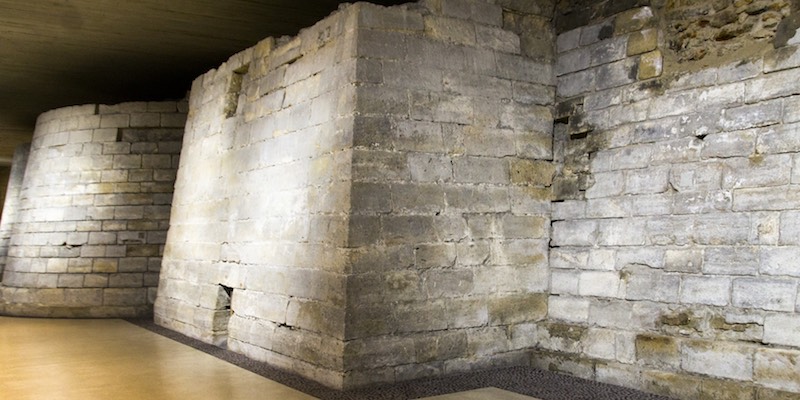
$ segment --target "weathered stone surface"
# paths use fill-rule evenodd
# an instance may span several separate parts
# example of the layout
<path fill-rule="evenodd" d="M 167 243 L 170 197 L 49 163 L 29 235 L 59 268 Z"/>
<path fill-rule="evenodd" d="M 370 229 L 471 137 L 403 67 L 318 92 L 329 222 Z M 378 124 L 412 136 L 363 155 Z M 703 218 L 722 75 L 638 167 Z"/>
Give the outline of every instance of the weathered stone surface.
<path fill-rule="evenodd" d="M 636 357 L 638 361 L 644 365 L 656 367 L 676 368 L 680 366 L 681 358 L 680 347 L 680 343 L 674 339 L 669 337 L 646 335 L 639 335 L 636 339 Z"/>
<path fill-rule="evenodd" d="M 157 315 L 172 326 L 197 325 L 166 304 L 197 310 L 191 295 L 220 289 L 220 281 L 233 292 L 232 320 L 241 325 L 240 315 L 259 323 L 277 325 L 275 340 L 256 340 L 252 330 L 230 329 L 228 341 L 249 354 L 282 354 L 286 363 L 308 365 L 315 379 L 324 371 L 330 385 L 341 387 L 410 378 L 429 370 L 435 374 L 474 368 L 465 362 L 479 354 L 488 366 L 527 361 L 525 353 L 511 353 L 507 326 L 543 320 L 547 313 L 549 213 L 549 188 L 556 170 L 552 160 L 553 69 L 547 53 L 532 55 L 536 40 L 553 40 L 545 16 L 529 14 L 530 4 L 507 2 L 501 5 L 475 0 L 430 0 L 413 7 L 385 8 L 363 4 L 347 7 L 292 40 L 272 43 L 270 52 L 256 51 L 233 58 L 195 83 L 191 104 L 189 148 L 184 152 L 172 222 Z M 242 78 L 241 116 L 231 110 L 223 121 L 216 110 L 228 84 L 230 74 L 249 62 L 263 79 Z M 225 321 L 219 320 L 219 333 L 191 333 L 200 337 L 225 335 Z M 313 352 L 329 341 L 332 347 L 320 357 Z M 187 278 L 204 282 L 201 286 L 186 285 Z M 225 243 L 216 250 L 207 249 L 214 243 Z M 342 34 L 327 34 L 326 26 Z M 189 270 L 198 277 L 184 277 Z"/>
<path fill-rule="evenodd" d="M 690 372 L 746 381 L 753 379 L 753 357 L 752 350 L 746 347 L 741 347 L 723 343 L 689 342 L 682 347 L 682 368 Z"/>
<path fill-rule="evenodd" d="M 792 398 L 796 391 L 798 284 L 795 257 L 800 235 L 798 190 L 797 57 L 792 46 L 760 52 L 790 8 L 782 1 L 651 2 L 634 0 L 599 3 L 460 0 L 429 0 L 405 7 L 350 6 L 293 39 L 266 41 L 195 81 L 174 206 L 169 209 L 174 171 L 181 132 L 147 130 L 148 122 L 166 128 L 182 124 L 181 116 L 166 116 L 182 108 L 147 103 L 71 109 L 42 116 L 40 128 L 50 136 L 34 143 L 34 149 L 48 148 L 48 160 L 73 157 L 70 163 L 53 163 L 49 183 L 84 179 L 86 187 L 59 186 L 66 196 L 37 200 L 44 190 L 30 190 L 29 232 L 13 242 L 3 284 L 18 287 L 0 294 L 24 303 L 99 304 L 146 300 L 161 271 L 156 320 L 191 335 L 292 369 L 333 386 L 363 385 L 529 362 L 541 367 L 681 398 Z M 240 96 L 228 85 L 246 64 Z M 551 22 L 554 8 L 570 8 Z M 571 29 L 556 38 L 552 26 Z M 57 231 L 36 224 L 53 220 Z"/>
<path fill-rule="evenodd" d="M 756 352 L 754 362 L 754 380 L 760 384 L 774 389 L 792 392 L 800 392 L 800 368 L 798 368 L 798 358 L 800 355 L 797 351 L 788 351 L 780 350 L 764 349 Z"/>
<path fill-rule="evenodd" d="M 764 342 L 770 344 L 786 345 L 791 346 L 800 347 L 800 319 L 796 315 L 780 314 L 770 314 L 766 316 L 764 324 Z"/>
<path fill-rule="evenodd" d="M 657 49 L 659 32 L 657 29 L 648 29 L 636 32 L 635 32 L 628 36 L 627 48 L 626 49 L 626 55 L 631 56 L 646 53 Z"/>
<path fill-rule="evenodd" d="M 177 166 L 172 160 L 180 153 L 180 143 L 171 149 L 165 147 L 159 155 L 159 144 L 180 140 L 184 121 L 186 113 L 178 113 L 175 102 L 153 103 L 154 111 L 141 118 L 147 103 L 128 103 L 105 107 L 93 105 L 75 108 L 71 113 L 51 112 L 41 118 L 42 126 L 36 131 L 27 168 L 28 182 L 8 205 L 6 212 L 15 211 L 14 219 L 4 215 L 3 223 L 15 221 L 17 231 L 8 259 L 16 272 L 27 271 L 41 273 L 36 280 L 5 279 L 5 286 L 59 288 L 70 293 L 66 301 L 49 302 L 54 298 L 36 298 L 41 292 L 36 292 L 23 303 L 30 302 L 29 313 L 39 307 L 44 315 L 51 309 L 69 314 L 72 307 L 78 315 L 99 317 L 145 315 L 153 302 L 146 297 L 147 289 L 113 290 L 120 288 L 156 287 L 158 281 L 151 279 L 144 281 L 143 271 L 120 271 L 118 265 L 127 257 L 140 255 L 145 264 L 159 261 L 169 214 L 169 195 Z M 127 129 L 132 118 L 140 128 L 137 136 Z M 52 168 L 54 164 L 63 165 L 54 181 Z M 14 244 L 28 246 L 25 252 L 19 253 L 13 249 Z M 139 224 L 152 223 L 143 231 L 135 232 Z M 58 123 L 58 128 L 46 128 L 45 123 Z M 32 261 L 24 261 L 28 257 L 37 257 Z M 3 262 L 7 252 L 2 249 Z"/>
<path fill-rule="evenodd" d="M 589 311 L 589 300 L 565 296 L 551 296 L 548 305 L 548 316 L 554 319 L 574 323 L 584 323 L 588 321 Z M 577 295 L 577 289 L 572 293 Z"/>
<path fill-rule="evenodd" d="M 626 11 L 616 16 L 614 23 L 614 33 L 618 35 L 641 30 L 650 26 L 655 22 L 653 11 L 650 7 L 641 7 Z"/>
<path fill-rule="evenodd" d="M 726 278 L 704 277 L 694 277 L 688 276 L 683 278 L 681 285 L 681 302 L 693 304 L 703 304 L 721 306 L 725 306 L 730 303 L 731 281 Z"/>
<path fill-rule="evenodd" d="M 663 56 L 659 50 L 655 50 L 641 55 L 638 66 L 638 79 L 642 80 L 654 78 L 661 76 L 663 69 Z"/>
<path fill-rule="evenodd" d="M 766 310 L 785 311 L 794 311 L 795 307 L 795 301 L 797 294 L 797 282 L 793 281 L 772 279 L 746 278 L 740 278 L 733 281 L 732 303 L 736 306 L 746 308 L 757 308 Z"/>

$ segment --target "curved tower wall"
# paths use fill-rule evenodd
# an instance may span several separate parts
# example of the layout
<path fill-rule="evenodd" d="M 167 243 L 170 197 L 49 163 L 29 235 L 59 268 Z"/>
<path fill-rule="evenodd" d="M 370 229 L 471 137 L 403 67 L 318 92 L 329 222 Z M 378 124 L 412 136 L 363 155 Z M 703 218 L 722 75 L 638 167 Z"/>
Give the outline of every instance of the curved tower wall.
<path fill-rule="evenodd" d="M 2 211 L 0 218 L 0 282 L 2 282 L 2 275 L 5 267 L 12 230 L 13 224 L 16 217 L 19 204 L 19 195 L 21 190 L 30 149 L 30 144 L 23 144 L 16 148 L 13 157 L 6 194 Z"/>
<path fill-rule="evenodd" d="M 135 102 L 109 106 L 95 104 L 62 108 L 44 113 L 38 119 L 15 214 L 1 290 L 0 312 L 11 315 L 72 317 L 129 317 L 151 314 L 169 218 L 172 195 L 186 116 L 184 103 L 171 102 Z"/>

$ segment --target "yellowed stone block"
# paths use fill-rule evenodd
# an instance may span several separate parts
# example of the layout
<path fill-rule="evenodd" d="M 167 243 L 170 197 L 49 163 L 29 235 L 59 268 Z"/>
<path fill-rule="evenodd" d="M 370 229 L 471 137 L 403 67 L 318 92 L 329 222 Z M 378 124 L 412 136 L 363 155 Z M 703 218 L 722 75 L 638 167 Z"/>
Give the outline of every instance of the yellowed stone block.
<path fill-rule="evenodd" d="M 800 352 L 789 350 L 767 349 L 761 349 L 755 354 L 754 371 L 754 379 L 757 384 L 769 387 L 774 389 L 795 392 L 800 392 Z"/>
<path fill-rule="evenodd" d="M 518 159 L 511 162 L 511 177 L 512 183 L 516 184 L 538 186 L 551 186 L 555 173 L 555 167 L 552 163 L 545 161 L 538 161 Z"/>
<path fill-rule="evenodd" d="M 649 7 L 640 7 L 623 12 L 617 15 L 614 26 L 615 35 L 619 35 L 637 31 L 650 27 L 654 24 L 655 20 L 653 10 Z"/>
<path fill-rule="evenodd" d="M 638 77 L 639 80 L 644 80 L 659 77 L 663 71 L 663 56 L 659 50 L 655 50 L 642 55 L 639 62 Z"/>
<path fill-rule="evenodd" d="M 627 51 L 627 55 L 631 56 L 652 51 L 657 49 L 658 41 L 658 29 L 648 29 L 641 31 L 632 33 L 628 38 Z"/>

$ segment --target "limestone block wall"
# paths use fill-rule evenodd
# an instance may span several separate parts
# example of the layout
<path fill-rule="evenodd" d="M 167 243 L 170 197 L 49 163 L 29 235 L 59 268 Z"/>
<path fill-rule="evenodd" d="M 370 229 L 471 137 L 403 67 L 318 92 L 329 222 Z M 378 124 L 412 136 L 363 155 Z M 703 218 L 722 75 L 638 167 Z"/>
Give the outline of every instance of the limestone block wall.
<path fill-rule="evenodd" d="M 173 187 L 186 115 L 183 102 L 139 102 L 114 105 L 91 105 L 68 107 L 43 113 L 38 119 L 15 213 L 6 266 L 2 280 L 0 312 L 12 315 L 69 317 L 122 317 L 147 315 L 151 313 L 169 218 Z"/>
<path fill-rule="evenodd" d="M 325 19 L 294 38 L 268 39 L 232 57 L 226 63 L 196 79 L 192 87 L 189 114 L 155 312 L 156 322 L 186 334 L 335 386 L 342 384 L 348 229 L 353 126 L 358 76 L 355 57 L 356 7 Z"/>
<path fill-rule="evenodd" d="M 528 351 L 535 326 L 547 314 L 549 214 L 552 177 L 552 105 L 555 91 L 550 52 L 534 53 L 535 46 L 522 47 L 523 39 L 534 42 L 522 26 L 549 26 L 548 10 L 532 2 L 499 4 L 483 1 L 427 1 L 411 12 L 364 7 L 357 37 L 358 68 L 369 74 L 356 91 L 358 115 L 354 122 L 350 229 L 351 267 L 348 283 L 344 357 L 348 383 L 355 385 L 458 373 L 476 369 L 529 364 Z"/>
<path fill-rule="evenodd" d="M 19 145 L 15 150 L 10 170 L 7 189 L 5 195 L 4 207 L 0 216 L 0 285 L 2 282 L 2 275 L 5 267 L 14 221 L 17 216 L 19 207 L 19 197 L 23 182 L 25 171 L 30 150 L 30 144 Z"/>
<path fill-rule="evenodd" d="M 756 54 L 732 53 L 715 64 L 668 64 L 670 35 L 663 27 L 672 24 L 658 8 L 638 7 L 560 33 L 557 39 L 558 103 L 555 156 L 560 165 L 556 180 L 550 255 L 551 279 L 548 322 L 540 331 L 534 365 L 686 399 L 715 398 L 795 398 L 800 391 L 800 353 L 798 280 L 800 181 L 797 113 L 800 90 L 800 54 L 794 45 L 775 48 L 765 40 Z"/>
<path fill-rule="evenodd" d="M 351 387 L 502 365 L 530 363 L 526 351 L 535 323 L 545 317 L 549 278 L 547 265 L 550 188 L 555 170 L 552 164 L 553 55 L 550 22 L 552 8 L 528 2 L 445 0 L 388 8 L 359 3 L 345 8 L 293 38 L 269 39 L 235 56 L 194 82 L 156 308 L 157 323 L 337 387 Z"/>

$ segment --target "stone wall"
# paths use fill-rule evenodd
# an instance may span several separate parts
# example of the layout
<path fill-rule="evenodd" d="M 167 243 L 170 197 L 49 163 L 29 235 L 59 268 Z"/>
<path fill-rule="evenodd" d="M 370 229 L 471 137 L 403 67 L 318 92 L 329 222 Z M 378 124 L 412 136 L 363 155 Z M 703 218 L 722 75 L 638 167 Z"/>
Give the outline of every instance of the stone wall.
<path fill-rule="evenodd" d="M 190 109 L 155 313 L 156 322 L 202 340 L 210 342 L 333 385 L 341 385 L 346 287 L 349 190 L 356 83 L 360 81 L 355 60 L 355 11 L 336 14 L 293 38 L 268 39 L 230 59 L 223 65 L 196 79 L 191 90 Z"/>
<path fill-rule="evenodd" d="M 557 40 L 558 109 L 555 133 L 555 159 L 560 163 L 554 203 L 550 263 L 552 270 L 548 322 L 541 327 L 534 364 L 586 377 L 686 399 L 715 398 L 797 398 L 800 368 L 798 280 L 800 181 L 797 112 L 800 90 L 800 58 L 794 45 L 773 49 L 767 40 L 755 52 L 742 50 L 702 65 L 661 62 L 672 55 L 668 44 L 674 38 L 661 18 L 671 18 L 659 8 L 636 7 L 561 33 Z"/>
<path fill-rule="evenodd" d="M 195 80 L 156 308 L 157 323 L 337 387 L 350 387 L 496 366 L 528 363 L 529 333 L 546 314 L 548 277 L 547 252 L 552 167 L 552 106 L 554 90 L 549 6 L 505 0 L 503 6 L 482 1 L 447 0 L 390 8 L 359 4 L 347 7 L 294 38 L 266 40 Z"/>
<path fill-rule="evenodd" d="M 534 45 L 523 51 L 524 26 L 549 26 L 548 12 L 529 2 L 501 5 L 478 1 L 432 1 L 420 3 L 424 8 L 408 13 L 401 26 L 385 22 L 399 19 L 399 10 L 364 9 L 358 37 L 359 66 L 370 72 L 370 80 L 358 87 L 353 156 L 350 235 L 352 262 L 348 283 L 345 358 L 349 381 L 354 384 L 413 379 L 499 366 L 527 364 L 528 332 L 546 316 L 548 279 L 547 255 L 550 188 L 554 171 L 552 164 L 552 103 L 555 90 L 549 52 L 533 54 Z"/>
<path fill-rule="evenodd" d="M 18 146 L 15 150 L 9 175 L 7 188 L 4 199 L 4 206 L 0 215 L 0 284 L 2 284 L 2 277 L 6 262 L 13 226 L 19 207 L 19 197 L 22 186 L 30 148 L 28 144 Z"/>
<path fill-rule="evenodd" d="M 0 313 L 61 316 L 130 316 L 147 312 L 159 278 L 155 315 L 159 324 L 341 389 L 494 367 L 527 364 L 685 399 L 786 399 L 800 394 L 800 274 L 796 260 L 800 254 L 800 68 L 798 4 L 779 0 L 592 0 L 427 0 L 390 9 L 363 3 L 347 6 L 294 38 L 266 39 L 194 81 L 184 136 L 182 103 L 136 103 L 65 108 L 41 116 L 26 173 L 13 215 L 4 214 L 0 234 L 13 224 Z M 174 202 L 170 194 L 183 138 Z"/>
<path fill-rule="evenodd" d="M 38 118 L 16 210 L 6 265 L 2 282 L 0 312 L 11 315 L 71 317 L 125 317 L 149 315 L 152 311 L 163 245 L 169 221 L 171 199 L 186 114 L 182 102 L 138 102 L 111 106 L 99 105 L 74 106 L 46 112 Z"/>

